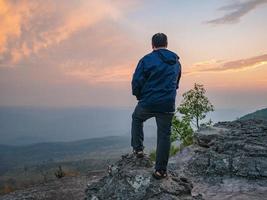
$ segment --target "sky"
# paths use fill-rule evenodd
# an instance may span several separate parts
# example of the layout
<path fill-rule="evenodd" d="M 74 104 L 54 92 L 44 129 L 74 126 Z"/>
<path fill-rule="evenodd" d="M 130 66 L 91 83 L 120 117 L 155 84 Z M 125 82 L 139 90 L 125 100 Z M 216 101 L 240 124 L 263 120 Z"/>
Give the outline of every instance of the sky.
<path fill-rule="evenodd" d="M 267 14 L 267 0 L 168 0 L 164 1 L 156 0 L 58 0 L 0 0 L 0 106 L 21 106 L 78 107 L 82 106 L 99 107 L 130 107 L 136 104 L 136 98 L 131 95 L 131 79 L 137 63 L 145 55 L 151 52 L 151 36 L 159 31 L 167 34 L 169 42 L 168 48 L 179 55 L 182 66 L 182 76 L 176 104 L 180 103 L 182 93 L 192 88 L 194 83 L 203 84 L 207 91 L 207 95 L 216 108 L 241 109 L 258 109 L 267 106 L 267 28 L 266 24 Z"/>

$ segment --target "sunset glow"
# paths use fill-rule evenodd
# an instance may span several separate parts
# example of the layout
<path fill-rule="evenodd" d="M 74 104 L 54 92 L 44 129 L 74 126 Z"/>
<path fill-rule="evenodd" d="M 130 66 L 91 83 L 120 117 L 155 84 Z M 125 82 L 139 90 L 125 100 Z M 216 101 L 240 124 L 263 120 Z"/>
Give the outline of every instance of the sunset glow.
<path fill-rule="evenodd" d="M 175 52 L 180 56 L 183 72 L 178 96 L 191 87 L 195 82 L 204 84 L 216 107 L 227 108 L 256 109 L 267 105 L 267 28 L 266 24 L 267 12 L 267 0 L 255 0 L 248 5 L 249 0 L 239 1 L 222 0 L 193 1 L 157 1 L 104 0 L 54 1 L 0 0 L 0 80 L 1 106 L 18 105 L 45 106 L 133 106 L 136 99 L 131 95 L 130 84 L 133 72 L 139 59 L 151 51 L 150 37 L 157 32 L 165 32 L 169 38 L 169 49 Z M 246 5 L 246 10 L 241 8 Z M 229 98 L 233 101 L 224 100 Z"/>

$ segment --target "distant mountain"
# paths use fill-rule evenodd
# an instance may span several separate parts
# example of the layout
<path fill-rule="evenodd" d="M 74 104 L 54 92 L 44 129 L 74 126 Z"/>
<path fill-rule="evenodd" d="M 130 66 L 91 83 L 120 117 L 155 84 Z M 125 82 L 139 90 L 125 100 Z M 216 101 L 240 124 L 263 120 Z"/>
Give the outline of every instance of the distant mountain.
<path fill-rule="evenodd" d="M 263 108 L 265 109 L 258 110 L 252 113 L 245 115 L 239 119 L 242 119 L 240 120 L 255 119 L 262 119 L 267 120 L 267 108 Z"/>
<path fill-rule="evenodd" d="M 0 144 L 7 145 L 27 145 L 44 142 L 57 142 L 59 141 L 64 142 L 80 140 L 99 137 L 130 135 L 131 121 L 131 115 L 133 111 L 133 108 L 92 108 L 88 107 L 70 108 L 37 107 L 0 107 Z M 144 128 L 146 136 L 156 136 L 156 125 L 155 120 L 148 120 Z"/>
<path fill-rule="evenodd" d="M 131 150 L 130 143 L 130 138 L 125 136 L 108 136 L 110 137 L 94 138 L 70 142 L 62 142 L 40 143 L 35 144 L 31 145 L 19 146 L 4 145 L 0 145 L 0 174 L 15 167 L 21 167 L 27 165 L 34 165 L 42 163 L 69 161 L 81 160 L 90 158 L 99 159 L 103 159 L 108 158 L 113 155 L 120 155 L 122 151 Z M 155 138 L 147 138 L 145 142 L 147 149 L 151 149 L 155 142 Z M 98 156 L 101 155 L 101 158 Z"/>

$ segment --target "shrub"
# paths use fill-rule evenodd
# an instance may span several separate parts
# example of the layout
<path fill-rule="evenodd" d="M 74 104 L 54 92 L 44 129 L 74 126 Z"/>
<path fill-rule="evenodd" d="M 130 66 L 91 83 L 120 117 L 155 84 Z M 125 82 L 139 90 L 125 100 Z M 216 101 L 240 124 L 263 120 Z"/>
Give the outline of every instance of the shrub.
<path fill-rule="evenodd" d="M 152 150 L 149 155 L 150 160 L 155 161 L 156 159 L 156 150 Z"/>
<path fill-rule="evenodd" d="M 1 190 L 1 194 L 7 194 L 12 192 L 16 190 L 10 185 L 5 184 Z"/>
<path fill-rule="evenodd" d="M 180 148 L 172 144 L 170 148 L 170 157 L 171 157 L 175 155 L 179 152 Z"/>
<path fill-rule="evenodd" d="M 59 166 L 57 171 L 55 172 L 55 176 L 59 179 L 65 176 L 66 174 L 62 169 L 62 168 L 63 167 Z"/>
<path fill-rule="evenodd" d="M 193 142 L 193 130 L 190 124 L 190 122 L 188 118 L 185 118 L 179 119 L 176 115 L 173 117 L 172 126 L 171 141 L 173 142 L 180 139 L 182 146 L 188 146 L 192 144 Z"/>

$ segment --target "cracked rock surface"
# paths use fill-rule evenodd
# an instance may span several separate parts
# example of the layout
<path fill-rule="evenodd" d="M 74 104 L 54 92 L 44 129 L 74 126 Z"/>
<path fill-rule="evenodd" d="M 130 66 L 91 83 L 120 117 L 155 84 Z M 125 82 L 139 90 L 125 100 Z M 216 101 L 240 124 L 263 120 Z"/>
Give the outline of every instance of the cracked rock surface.
<path fill-rule="evenodd" d="M 197 175 L 203 174 L 218 175 L 225 175 L 241 177 L 249 179 L 254 179 L 267 178 L 267 122 L 260 120 L 248 120 L 244 121 L 222 122 L 216 124 L 214 128 L 208 128 L 195 133 L 196 144 L 201 147 L 195 154 L 188 164 L 189 171 Z"/>
<path fill-rule="evenodd" d="M 263 120 L 237 120 L 232 122 L 219 122 L 212 127 L 201 129 L 195 133 L 194 140 L 194 145 L 187 147 L 170 160 L 172 169 L 192 181 L 193 187 L 192 193 L 202 194 L 203 198 L 210 200 L 235 200 L 239 199 L 246 200 L 258 200 L 267 199 L 267 122 Z"/>
<path fill-rule="evenodd" d="M 132 154 L 127 154 L 122 156 L 122 159 L 118 161 L 115 165 L 111 167 L 110 173 L 102 178 L 99 182 L 89 185 L 86 191 L 87 197 L 88 200 L 116 199 L 119 200 L 141 200 L 145 199 L 152 200 L 160 199 L 165 200 L 200 200 L 203 198 L 197 195 L 194 197 L 191 195 L 192 185 L 186 178 L 178 176 L 175 172 L 169 172 L 169 177 L 165 179 L 161 180 L 155 180 L 152 176 L 153 169 L 153 165 L 148 157 L 141 158 L 137 158 Z"/>

